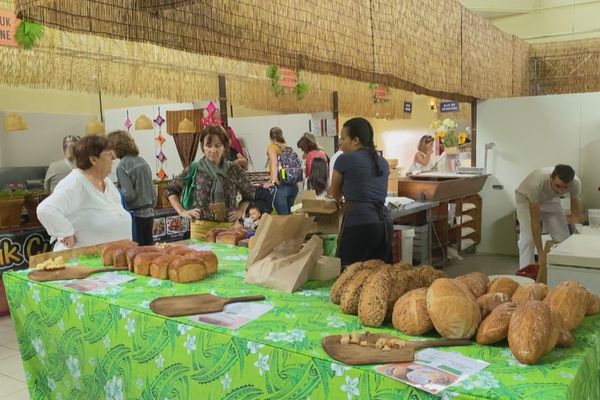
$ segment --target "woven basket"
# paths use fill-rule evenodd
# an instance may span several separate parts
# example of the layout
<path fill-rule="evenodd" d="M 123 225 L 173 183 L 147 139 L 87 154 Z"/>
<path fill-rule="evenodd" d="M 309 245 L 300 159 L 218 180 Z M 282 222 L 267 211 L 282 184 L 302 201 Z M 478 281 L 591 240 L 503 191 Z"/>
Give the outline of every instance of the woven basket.
<path fill-rule="evenodd" d="M 0 228 L 6 228 L 15 227 L 20 225 L 21 215 L 22 208 L 25 201 L 24 198 L 9 198 L 5 199 L 0 199 Z"/>

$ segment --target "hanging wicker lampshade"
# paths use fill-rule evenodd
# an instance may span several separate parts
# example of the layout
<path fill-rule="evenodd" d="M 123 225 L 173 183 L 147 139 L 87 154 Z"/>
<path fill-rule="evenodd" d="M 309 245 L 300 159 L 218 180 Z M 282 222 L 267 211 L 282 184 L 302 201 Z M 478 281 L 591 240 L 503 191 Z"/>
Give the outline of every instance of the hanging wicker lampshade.
<path fill-rule="evenodd" d="M 144 114 L 142 114 L 136 119 L 135 124 L 135 130 L 153 130 L 153 124 L 149 117 L 148 117 Z"/>
<path fill-rule="evenodd" d="M 4 121 L 4 130 L 8 132 L 9 131 L 17 131 L 24 130 L 28 129 L 27 125 L 23 117 L 17 113 L 11 112 L 6 117 Z"/>
<path fill-rule="evenodd" d="M 85 134 L 86 136 L 90 136 L 95 135 L 104 136 L 106 133 L 105 127 L 103 123 L 97 119 L 92 119 L 86 123 L 85 130 Z"/>
<path fill-rule="evenodd" d="M 196 129 L 193 122 L 188 119 L 189 118 L 184 118 L 180 123 L 179 121 L 177 133 L 195 133 Z"/>

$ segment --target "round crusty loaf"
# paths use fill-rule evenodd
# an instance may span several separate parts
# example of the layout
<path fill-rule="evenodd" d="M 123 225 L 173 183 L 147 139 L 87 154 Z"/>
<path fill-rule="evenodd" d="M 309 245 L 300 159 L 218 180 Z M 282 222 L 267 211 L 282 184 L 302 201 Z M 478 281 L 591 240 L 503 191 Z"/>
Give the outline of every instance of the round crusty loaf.
<path fill-rule="evenodd" d="M 360 296 L 361 291 L 368 278 L 375 273 L 372 269 L 362 269 L 355 275 L 345 288 L 340 301 L 340 307 L 342 312 L 348 314 L 357 315 Z"/>
<path fill-rule="evenodd" d="M 518 305 L 522 304 L 528 301 L 535 300 L 542 301 L 546 297 L 548 290 L 547 284 L 542 283 L 532 283 L 519 286 L 512 296 L 511 301 Z"/>
<path fill-rule="evenodd" d="M 552 351 L 556 345 L 559 338 L 561 330 L 563 330 L 562 323 L 562 318 L 560 314 L 556 311 L 551 309 L 551 316 L 552 320 L 550 332 L 549 332 L 547 345 L 545 353 L 548 353 Z"/>
<path fill-rule="evenodd" d="M 487 292 L 487 288 L 489 281 L 489 279 L 487 275 L 481 272 L 473 272 L 454 278 L 454 279 L 461 283 L 465 285 L 469 291 L 473 294 L 475 298 L 479 298 Z"/>
<path fill-rule="evenodd" d="M 478 328 L 476 338 L 476 342 L 483 345 L 492 344 L 501 341 L 507 337 L 510 321 L 517 308 L 517 305 L 511 302 L 504 302 L 496 307 L 483 321 Z"/>
<path fill-rule="evenodd" d="M 441 278 L 434 281 L 427 291 L 426 301 L 428 313 L 436 330 L 445 338 L 469 338 L 473 336 L 481 320 L 480 310 L 475 299 L 471 293 L 465 286 L 453 280 L 446 278 Z"/>
<path fill-rule="evenodd" d="M 551 311 L 547 304 L 534 300 L 519 306 L 510 321 L 508 333 L 508 340 L 510 348 L 515 357 L 522 363 L 527 364 L 536 364 L 546 352 L 551 334 L 552 326 L 552 316 Z"/>
<path fill-rule="evenodd" d="M 497 292 L 495 293 L 488 293 L 481 296 L 477 298 L 477 303 L 480 308 L 482 320 L 486 318 L 496 307 L 508 300 L 505 294 Z"/>
<path fill-rule="evenodd" d="M 364 268 L 363 263 L 361 262 L 356 262 L 347 267 L 341 274 L 334 283 L 331 288 L 330 293 L 330 298 L 331 302 L 335 304 L 339 304 L 341 299 L 342 294 L 345 288 L 357 272 Z"/>
<path fill-rule="evenodd" d="M 597 314 L 600 310 L 600 297 L 597 295 L 590 292 L 588 292 L 588 298 L 586 310 L 586 315 L 592 315 Z"/>
<path fill-rule="evenodd" d="M 549 291 L 544 301 L 550 308 L 560 313 L 563 320 L 563 328 L 571 331 L 577 328 L 583 319 L 587 310 L 588 292 L 576 282 L 572 283 L 564 282 Z"/>
<path fill-rule="evenodd" d="M 385 318 L 386 314 L 391 282 L 391 277 L 388 268 L 381 268 L 371 275 L 364 284 L 360 293 L 358 308 L 358 315 L 361 322 L 366 326 L 376 327 L 381 326 Z"/>
<path fill-rule="evenodd" d="M 428 288 L 419 288 L 406 293 L 398 299 L 394 306 L 392 321 L 394 328 L 401 331 L 407 335 L 418 336 L 428 332 L 434 327 L 427 311 L 427 305 L 426 301 Z"/>
<path fill-rule="evenodd" d="M 500 292 L 505 293 L 509 301 L 512 301 L 512 296 L 519 286 L 519 283 L 512 279 L 507 277 L 500 277 L 491 281 L 488 286 L 488 293 L 495 292 Z"/>

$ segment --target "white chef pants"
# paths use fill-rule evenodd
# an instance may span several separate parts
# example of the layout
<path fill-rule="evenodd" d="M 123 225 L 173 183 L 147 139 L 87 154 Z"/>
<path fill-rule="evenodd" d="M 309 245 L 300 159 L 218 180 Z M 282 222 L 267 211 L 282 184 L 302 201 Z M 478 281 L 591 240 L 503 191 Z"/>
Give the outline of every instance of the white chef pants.
<path fill-rule="evenodd" d="M 530 264 L 534 264 L 535 246 L 532 235 L 531 224 L 531 220 L 529 206 L 529 202 L 517 201 L 516 206 L 517 218 L 519 222 L 520 230 L 518 242 L 519 254 L 519 267 L 523 268 Z M 540 203 L 540 212 L 543 224 L 542 229 L 545 227 L 547 232 L 549 233 L 554 241 L 561 242 L 570 236 L 565 216 L 560 203 L 560 198 L 551 201 Z"/>

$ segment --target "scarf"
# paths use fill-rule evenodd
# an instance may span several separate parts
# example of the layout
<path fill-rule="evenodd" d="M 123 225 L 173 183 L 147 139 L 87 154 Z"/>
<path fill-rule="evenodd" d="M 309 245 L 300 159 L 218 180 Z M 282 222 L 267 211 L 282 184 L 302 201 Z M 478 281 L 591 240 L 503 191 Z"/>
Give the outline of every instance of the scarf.
<path fill-rule="evenodd" d="M 228 179 L 227 174 L 231 164 L 230 161 L 223 159 L 219 167 L 207 159 L 207 157 L 204 157 L 198 161 L 198 168 L 209 174 L 213 179 L 213 184 L 211 190 L 211 203 L 224 203 L 225 199 L 224 194 L 223 181 Z"/>

